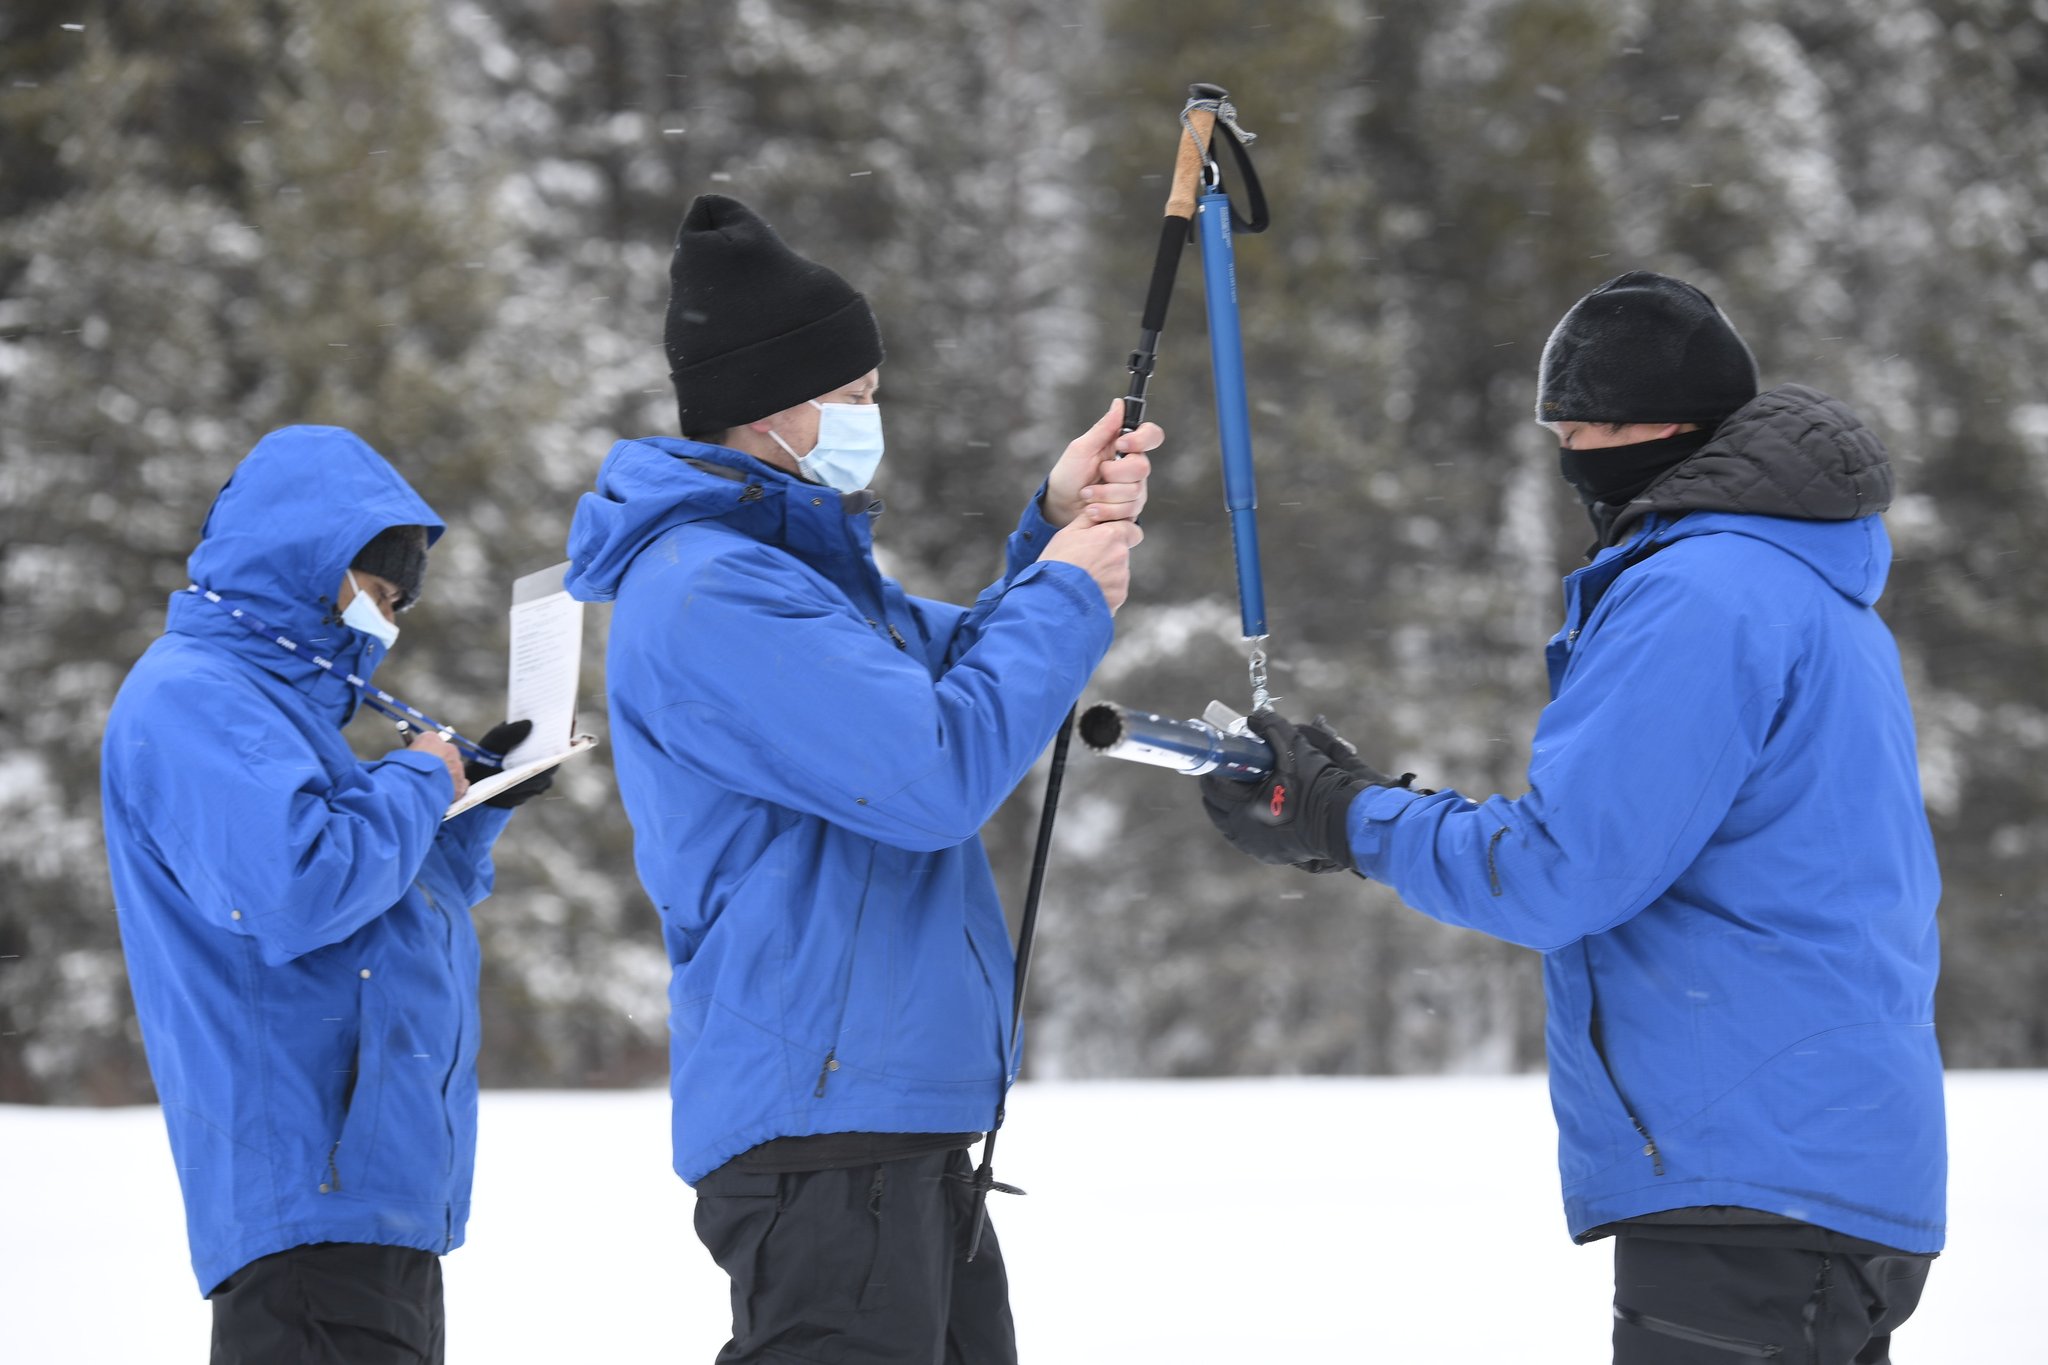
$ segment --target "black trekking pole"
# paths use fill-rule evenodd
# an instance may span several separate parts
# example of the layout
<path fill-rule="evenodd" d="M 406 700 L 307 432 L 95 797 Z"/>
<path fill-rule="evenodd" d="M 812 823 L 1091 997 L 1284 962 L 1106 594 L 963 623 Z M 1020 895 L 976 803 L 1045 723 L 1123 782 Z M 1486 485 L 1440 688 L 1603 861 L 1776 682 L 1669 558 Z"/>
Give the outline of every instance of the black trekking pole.
<path fill-rule="evenodd" d="M 1245 180 L 1253 217 L 1237 221 L 1241 231 L 1259 232 L 1268 224 L 1263 196 L 1241 144 L 1250 138 L 1235 127 L 1235 113 L 1222 86 L 1197 82 L 1180 116 L 1182 131 L 1137 346 L 1130 354 L 1121 432 L 1127 434 L 1143 424 L 1147 392 L 1183 249 L 1194 233 L 1199 194 L 1220 195 L 1220 174 L 1210 148 L 1219 120 Z M 1011 1026 L 1005 1052 L 1004 1090 L 978 1166 L 971 1179 L 976 1198 L 965 1259 L 974 1260 L 987 1224 L 986 1198 L 992 1189 L 1019 1195 L 1025 1191 L 993 1179 L 993 1151 L 1006 1115 L 1007 1095 L 1019 1068 L 1021 1028 L 1042 892 L 1069 748 L 1079 707 L 1070 709 L 1055 737 L 1017 943 Z"/>

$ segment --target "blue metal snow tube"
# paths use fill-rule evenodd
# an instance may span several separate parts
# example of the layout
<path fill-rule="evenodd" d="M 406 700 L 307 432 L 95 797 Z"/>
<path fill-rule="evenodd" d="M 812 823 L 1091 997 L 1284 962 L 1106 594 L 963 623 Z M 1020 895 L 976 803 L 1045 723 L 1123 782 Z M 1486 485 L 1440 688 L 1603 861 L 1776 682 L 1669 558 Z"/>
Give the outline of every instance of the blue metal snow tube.
<path fill-rule="evenodd" d="M 1230 518 L 1244 638 L 1257 640 L 1268 635 L 1256 520 L 1256 492 L 1246 384 L 1235 279 L 1230 200 L 1221 190 L 1213 190 L 1199 197 L 1197 219 L 1205 281 L 1205 293 L 1226 499 Z"/>

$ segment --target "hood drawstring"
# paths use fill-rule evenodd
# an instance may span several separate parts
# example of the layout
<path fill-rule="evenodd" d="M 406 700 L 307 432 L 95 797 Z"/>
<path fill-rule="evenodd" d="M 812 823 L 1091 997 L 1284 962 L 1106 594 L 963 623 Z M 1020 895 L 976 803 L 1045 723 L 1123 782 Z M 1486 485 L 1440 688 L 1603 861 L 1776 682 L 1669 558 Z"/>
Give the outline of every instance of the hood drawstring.
<path fill-rule="evenodd" d="M 492 767 L 503 767 L 503 758 L 428 716 L 392 694 L 372 686 L 356 674 L 338 669 L 334 662 L 292 640 L 241 608 L 232 606 L 216 592 L 191 583 L 186 590 L 225 610 L 234 619 L 256 634 L 309 661 L 359 691 L 364 703 L 402 726 L 435 732 L 473 761 Z"/>

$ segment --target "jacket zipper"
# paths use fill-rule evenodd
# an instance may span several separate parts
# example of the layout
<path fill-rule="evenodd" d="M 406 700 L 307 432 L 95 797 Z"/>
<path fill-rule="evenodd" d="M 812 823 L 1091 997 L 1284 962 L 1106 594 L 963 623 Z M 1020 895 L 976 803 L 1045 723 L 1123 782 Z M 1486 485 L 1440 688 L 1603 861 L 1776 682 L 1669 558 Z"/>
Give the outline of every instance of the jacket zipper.
<path fill-rule="evenodd" d="M 455 1159 L 455 1134 L 453 1121 L 449 1111 L 449 1089 L 457 1070 L 463 1042 L 463 1018 L 461 1006 L 458 1002 L 452 1051 L 441 1085 L 444 1124 L 449 1140 L 446 1174 L 452 1177 Z M 429 905 L 443 920 L 446 931 L 444 945 L 446 959 L 452 970 L 454 958 L 454 922 L 422 880 L 413 884 Z"/>
<path fill-rule="evenodd" d="M 856 914 L 850 941 L 848 962 L 840 996 L 834 1031 L 835 1041 L 823 1060 L 813 1092 L 813 1098 L 821 1099 L 825 1097 L 830 1075 L 840 1069 L 837 1053 L 837 1038 L 843 1028 L 846 1011 L 850 1002 L 855 955 L 858 950 L 858 936 L 865 914 L 867 881 L 863 880 L 862 904 Z M 908 643 L 893 624 L 864 614 L 864 618 L 870 627 L 884 630 L 900 652 L 908 652 Z M 870 874 L 874 856 L 870 851 Z M 886 607 L 877 607 L 886 616 Z M 877 591 L 876 595 L 878 602 L 882 595 Z"/>
<path fill-rule="evenodd" d="M 461 1003 L 462 992 L 458 991 L 454 1038 L 451 1054 L 441 1087 L 444 1125 L 448 1135 L 448 1156 L 446 1175 L 452 1181 L 455 1164 L 457 1140 L 450 1108 L 449 1091 L 459 1068 L 464 1039 L 464 1010 Z M 454 919 L 439 903 L 438 899 L 422 880 L 414 884 L 431 908 L 442 917 L 446 931 L 445 944 L 445 959 L 453 974 L 455 960 L 454 945 Z M 453 1249 L 453 1198 L 444 1207 L 444 1248 Z"/>
<path fill-rule="evenodd" d="M 1654 1138 L 1635 1112 L 1634 1107 L 1619 1085 L 1600 1039 L 1597 1006 L 1589 1023 L 1589 1040 L 1611 1087 L 1624 1108 L 1632 1126 L 1644 1142 L 1642 1155 L 1651 1161 L 1654 1175 L 1660 1177 L 1666 1173 L 1660 1150 Z"/>
<path fill-rule="evenodd" d="M 1631 1114 L 1630 1119 L 1637 1132 L 1646 1141 L 1642 1153 L 1651 1160 L 1653 1165 L 1653 1174 L 1661 1177 L 1666 1173 L 1661 1158 L 1661 1154 L 1654 1139 L 1636 1116 Z"/>
<path fill-rule="evenodd" d="M 881 575 L 872 569 L 872 564 L 865 554 L 856 553 L 862 568 L 869 571 L 858 575 L 869 592 L 876 607 L 877 616 L 869 616 L 865 618 L 871 627 L 885 630 L 899 651 L 908 652 L 909 647 L 905 638 L 888 618 L 887 599 Z M 849 529 L 849 539 L 858 553 L 860 546 Z"/>
<path fill-rule="evenodd" d="M 362 1048 L 361 1033 L 363 1009 L 359 989 L 357 1011 L 358 1036 L 341 1113 L 341 1127 L 345 1129 L 357 1090 L 362 1066 Z M 336 1138 L 330 1147 L 327 1157 L 329 1180 L 319 1188 L 322 1194 L 341 1191 L 337 1161 L 338 1149 L 342 1140 L 338 1129 Z"/>
<path fill-rule="evenodd" d="M 861 883 L 863 890 L 861 900 L 849 938 L 848 959 L 842 983 L 833 1033 L 834 1042 L 823 1060 L 813 1094 L 814 1098 L 824 1099 L 830 1074 L 840 1069 L 840 1063 L 837 1057 L 837 1040 L 843 1028 L 850 999 L 859 932 L 864 919 L 869 886 L 872 878 L 874 853 L 869 851 L 869 868 Z"/>

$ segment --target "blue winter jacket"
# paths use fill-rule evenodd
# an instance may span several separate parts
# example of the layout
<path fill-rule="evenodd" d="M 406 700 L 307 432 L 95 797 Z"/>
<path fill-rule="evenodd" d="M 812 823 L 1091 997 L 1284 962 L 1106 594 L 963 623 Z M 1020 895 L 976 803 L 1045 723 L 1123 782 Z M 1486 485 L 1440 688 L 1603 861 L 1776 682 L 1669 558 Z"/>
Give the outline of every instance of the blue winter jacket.
<path fill-rule="evenodd" d="M 1940 1250 L 1944 1237 L 1945 1148 L 1941 1064 L 1932 1022 L 1938 874 L 1918 779 L 1913 724 L 1892 636 L 1874 610 L 1892 555 L 1869 488 L 1872 436 L 1832 399 L 1788 385 L 1738 413 L 1650 507 L 1638 529 L 1566 579 L 1567 621 L 1547 651 L 1553 698 L 1536 727 L 1527 795 L 1472 802 L 1452 792 L 1369 791 L 1353 805 L 1349 827 L 1358 868 L 1428 915 L 1545 953 L 1547 1045 L 1567 1218 L 1573 1235 L 1645 1213 L 1717 1204 L 1764 1211 L 1916 1253 Z M 1704 507 L 1778 508 L 1780 516 Z"/>
<path fill-rule="evenodd" d="M 254 1259 L 301 1244 L 339 1240 L 445 1252 L 463 1240 L 475 1149 L 478 947 L 467 909 L 490 893 L 490 847 L 510 812 L 481 806 L 443 824 L 453 785 L 440 759 L 404 750 L 365 764 L 341 736 L 358 693 L 306 657 L 313 652 L 366 679 L 384 652 L 373 639 L 327 619 L 350 559 L 373 536 L 393 525 L 425 525 L 437 539 L 442 523 L 387 462 L 347 430 L 295 426 L 267 435 L 241 463 L 215 503 L 188 566 L 191 579 L 306 647 L 294 654 L 190 591 L 172 596 L 166 632 L 138 660 L 114 702 L 103 741 L 102 790 L 106 840 L 124 950 L 145 1044 L 182 1185 L 193 1264 L 202 1294 Z"/>
<path fill-rule="evenodd" d="M 659 912 L 673 968 L 670 1011 L 675 1170 L 691 1183 L 743 1151 L 773 1138 L 836 1132 L 964 1132 L 990 1127 L 1003 1086 L 1014 960 L 979 829 L 1043 750 L 1111 640 L 1111 617 L 1100 591 L 1079 567 L 1033 561 L 1053 531 L 1031 505 L 1009 542 L 1007 573 L 969 609 L 912 597 L 878 571 L 871 553 L 872 502 L 802 481 L 732 449 L 653 437 L 616 444 L 578 508 L 570 540 L 569 592 L 586 601 L 615 601 L 607 649 L 610 722 L 618 783 L 635 832 L 638 874 Z"/>

